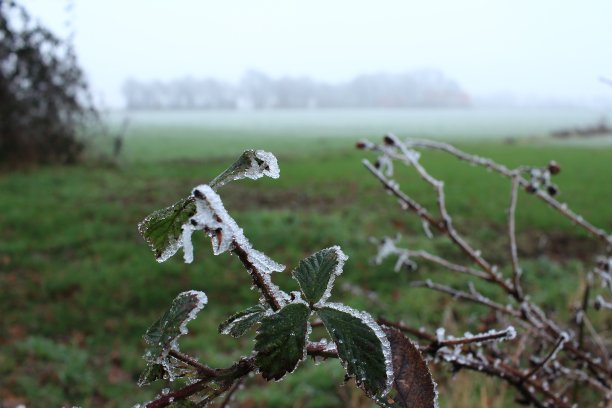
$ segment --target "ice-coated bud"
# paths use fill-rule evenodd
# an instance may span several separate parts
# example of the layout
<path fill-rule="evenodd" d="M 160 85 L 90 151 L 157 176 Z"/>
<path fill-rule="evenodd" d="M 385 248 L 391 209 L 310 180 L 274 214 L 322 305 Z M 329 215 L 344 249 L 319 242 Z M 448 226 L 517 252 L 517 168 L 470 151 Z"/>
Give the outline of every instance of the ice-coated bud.
<path fill-rule="evenodd" d="M 551 175 L 555 175 L 559 173 L 561 170 L 561 169 L 558 163 L 555 162 L 557 161 L 550 161 L 550 163 L 548 165 L 548 171 L 549 171 Z"/>

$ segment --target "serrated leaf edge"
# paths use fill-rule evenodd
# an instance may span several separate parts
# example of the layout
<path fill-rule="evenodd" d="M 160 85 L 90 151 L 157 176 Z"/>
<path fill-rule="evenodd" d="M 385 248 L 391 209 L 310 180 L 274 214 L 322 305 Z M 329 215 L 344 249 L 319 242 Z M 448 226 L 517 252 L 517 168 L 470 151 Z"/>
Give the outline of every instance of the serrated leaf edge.
<path fill-rule="evenodd" d="M 381 397 L 388 394 L 393 386 L 394 376 L 391 348 L 389 341 L 381 327 L 376 322 L 369 313 L 357 310 L 340 303 L 324 303 L 317 308 L 323 308 L 328 307 L 348 314 L 359 319 L 372 330 L 381 343 L 382 353 L 384 358 L 386 375 L 387 375 L 385 387 L 382 393 L 378 394 L 377 397 Z M 344 360 L 340 358 L 341 363 L 348 375 L 347 363 Z M 329 329 L 324 325 L 330 336 L 333 342 L 333 336 L 329 333 Z"/>
<path fill-rule="evenodd" d="M 250 317 L 254 314 L 261 313 L 263 318 L 272 314 L 274 314 L 272 310 L 266 308 L 262 305 L 257 305 L 265 308 L 259 312 L 252 312 L 236 318 L 236 316 L 251 308 L 248 308 L 242 311 L 235 313 L 220 324 L 218 330 L 220 334 L 229 335 L 235 338 L 230 332 L 235 325 L 244 320 Z M 253 325 L 257 323 L 256 321 Z"/>
<path fill-rule="evenodd" d="M 308 308 L 310 312 L 306 322 L 307 326 L 305 337 L 305 346 L 303 349 L 303 353 L 301 358 L 297 361 L 295 365 L 291 371 L 287 371 L 283 376 L 278 379 L 274 379 L 273 381 L 278 382 L 282 381 L 286 376 L 295 372 L 300 365 L 307 357 L 307 347 L 310 336 L 312 332 L 312 327 L 308 319 L 309 319 L 313 312 L 307 302 L 299 299 L 284 306 L 285 307 L 291 304 L 297 303 L 304 304 Z M 254 357 L 258 354 L 254 349 L 252 355 Z M 257 366 L 257 373 L 262 373 Z M 272 312 L 270 315 L 274 314 L 279 312 Z M 260 329 L 256 332 L 259 333 Z"/>

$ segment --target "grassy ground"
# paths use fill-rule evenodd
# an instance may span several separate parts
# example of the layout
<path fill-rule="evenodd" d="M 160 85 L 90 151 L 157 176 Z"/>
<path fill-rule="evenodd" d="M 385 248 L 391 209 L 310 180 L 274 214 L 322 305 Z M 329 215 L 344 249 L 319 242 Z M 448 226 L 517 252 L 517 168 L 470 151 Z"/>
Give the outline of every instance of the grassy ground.
<path fill-rule="evenodd" d="M 483 310 L 457 304 L 422 289 L 409 289 L 409 281 L 429 277 L 457 285 L 464 281 L 426 266 L 411 274 L 393 272 L 391 260 L 378 267 L 368 264 L 374 250 L 367 237 L 402 232 L 408 245 L 430 249 L 456 259 L 461 259 L 443 239 L 426 240 L 413 216 L 401 212 L 360 164 L 363 152 L 354 151 L 352 138 L 258 136 L 212 132 L 201 136 L 193 128 L 138 128 L 128 139 L 120 166 L 85 165 L 74 167 L 53 167 L 0 175 L 0 361 L 0 403 L 9 406 L 22 402 L 32 406 L 127 406 L 150 399 L 162 385 L 142 390 L 134 384 L 143 365 L 141 335 L 179 292 L 190 289 L 205 290 L 210 303 L 194 322 L 181 347 L 213 366 L 227 365 L 237 357 L 251 352 L 253 334 L 238 340 L 217 334 L 217 325 L 228 315 L 257 301 L 257 294 L 249 289 L 250 279 L 237 260 L 228 256 L 213 257 L 204 239 L 196 239 L 196 261 L 190 265 L 181 263 L 180 256 L 158 265 L 135 229 L 145 215 L 186 195 L 194 185 L 211 180 L 247 146 L 277 151 L 282 172 L 279 180 L 240 181 L 220 191 L 228 208 L 256 247 L 291 268 L 303 257 L 324 247 L 339 243 L 350 258 L 332 298 L 392 318 L 431 328 L 444 324 L 449 331 L 474 329 L 474 313 Z M 579 296 L 585 261 L 590 261 L 599 248 L 584 234 L 531 196 L 520 194 L 518 215 L 519 247 L 525 259 L 526 287 L 558 316 L 567 316 L 569 305 Z M 563 199 L 595 224 L 612 230 L 611 149 L 573 148 L 545 145 L 465 142 L 461 147 L 512 166 L 520 163 L 542 165 L 554 157 L 564 169 L 557 179 Z M 422 159 L 434 175 L 446 180 L 450 208 L 459 227 L 495 262 L 506 261 L 505 212 L 508 202 L 509 182 L 437 153 L 428 153 Z M 341 386 L 344 372 L 335 360 L 317 366 L 308 361 L 282 383 L 266 385 L 258 378 L 248 379 L 248 390 L 237 394 L 245 406 L 296 407 L 371 406 L 353 386 Z M 474 374 L 463 373 L 451 381 L 442 369 L 435 371 L 441 382 L 442 406 L 505 406 L 512 394 L 493 380 L 474 381 Z M 401 170 L 397 180 L 424 203 L 433 204 L 433 194 L 409 169 Z M 351 283 L 379 294 L 376 301 L 340 290 L 342 283 Z M 274 277 L 286 291 L 298 288 L 285 272 Z M 546 243 L 540 239 L 545 232 L 550 238 Z"/>

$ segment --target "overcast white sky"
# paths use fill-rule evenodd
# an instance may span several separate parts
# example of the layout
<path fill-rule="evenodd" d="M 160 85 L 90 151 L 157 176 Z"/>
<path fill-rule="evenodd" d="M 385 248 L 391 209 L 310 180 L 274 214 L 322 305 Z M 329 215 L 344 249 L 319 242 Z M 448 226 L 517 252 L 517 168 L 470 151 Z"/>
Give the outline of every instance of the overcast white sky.
<path fill-rule="evenodd" d="M 73 9 L 66 7 L 70 0 L 21 0 L 33 15 L 65 36 L 70 29 L 64 23 L 69 20 L 74 26 L 76 51 L 98 98 L 102 98 L 107 106 L 118 107 L 123 103 L 120 88 L 126 78 L 167 80 L 188 75 L 196 77 L 211 76 L 229 80 L 237 80 L 246 69 L 255 68 L 274 76 L 287 75 L 307 75 L 317 79 L 333 81 L 347 80 L 361 73 L 406 71 L 417 68 L 437 68 L 456 80 L 471 94 L 482 95 L 505 92 L 517 95 L 563 99 L 592 100 L 610 96 L 612 90 L 597 80 L 601 76 L 612 77 L 612 0 L 350 0 L 172 0 L 75 0 Z"/>

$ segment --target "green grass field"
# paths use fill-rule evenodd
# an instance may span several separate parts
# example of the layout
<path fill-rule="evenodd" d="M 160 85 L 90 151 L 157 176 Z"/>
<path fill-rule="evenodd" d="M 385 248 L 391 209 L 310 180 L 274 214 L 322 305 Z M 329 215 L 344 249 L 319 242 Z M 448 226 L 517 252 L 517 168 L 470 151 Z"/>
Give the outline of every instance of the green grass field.
<path fill-rule="evenodd" d="M 434 329 L 443 323 L 449 331 L 475 329 L 474 313 L 486 312 L 480 308 L 458 304 L 423 289 L 409 288 L 410 280 L 428 278 L 460 286 L 465 280 L 425 265 L 411 273 L 393 273 L 391 260 L 377 267 L 368 263 L 375 250 L 367 237 L 402 232 L 406 246 L 431 250 L 459 261 L 463 259 L 444 238 L 426 240 L 414 215 L 403 213 L 359 162 L 369 154 L 354 149 L 355 137 L 345 133 L 337 137 L 296 132 L 286 137 L 275 131 L 268 137 L 263 126 L 255 132 L 165 124 L 133 127 L 127 137 L 124 154 L 116 167 L 91 163 L 72 167 L 50 167 L 0 174 L 0 405 L 122 407 L 149 400 L 164 384 L 139 390 L 135 383 L 144 364 L 142 334 L 179 292 L 191 289 L 204 290 L 210 303 L 190 325 L 190 333 L 180 345 L 211 366 L 224 366 L 252 350 L 253 333 L 238 340 L 217 333 L 217 326 L 226 316 L 257 301 L 258 294 L 250 289 L 250 278 L 235 257 L 211 255 L 210 244 L 198 236 L 194 264 L 182 264 L 180 255 L 159 265 L 137 232 L 136 225 L 144 216 L 185 196 L 195 185 L 208 182 L 247 148 L 262 148 L 277 153 L 281 170 L 280 180 L 239 181 L 219 191 L 227 206 L 255 247 L 291 268 L 302 258 L 326 246 L 339 244 L 350 258 L 332 297 L 372 313 Z M 600 247 L 577 228 L 530 195 L 520 193 L 517 224 L 520 252 L 524 257 L 525 287 L 553 313 L 563 318 L 581 293 L 580 280 Z M 598 226 L 612 230 L 611 147 L 571 147 L 541 142 L 520 141 L 514 144 L 478 140 L 458 140 L 464 150 L 493 158 L 512 167 L 521 164 L 544 165 L 553 158 L 564 168 L 555 180 L 561 189 L 560 199 Z M 446 180 L 449 206 L 459 229 L 493 261 L 503 263 L 508 259 L 505 229 L 509 181 L 436 152 L 424 153 L 423 162 L 436 177 Z M 236 398 L 246 407 L 363 407 L 371 405 L 353 385 L 342 386 L 344 372 L 336 360 L 316 366 L 309 360 L 283 382 L 267 384 L 257 377 L 249 379 Z M 447 371 L 438 368 L 434 374 L 440 379 L 441 406 L 480 406 L 484 395 L 502 406 L 512 400 L 512 393 L 493 381 L 465 373 L 450 382 Z M 434 201 L 432 190 L 407 169 L 397 169 L 397 178 L 406 191 L 430 206 Z M 351 283 L 379 294 L 377 301 L 342 291 L 341 283 Z M 284 290 L 298 289 L 285 272 L 273 277 Z M 595 316 L 594 321 L 605 325 L 611 323 Z M 546 244 L 540 243 L 544 233 L 550 237 Z"/>

